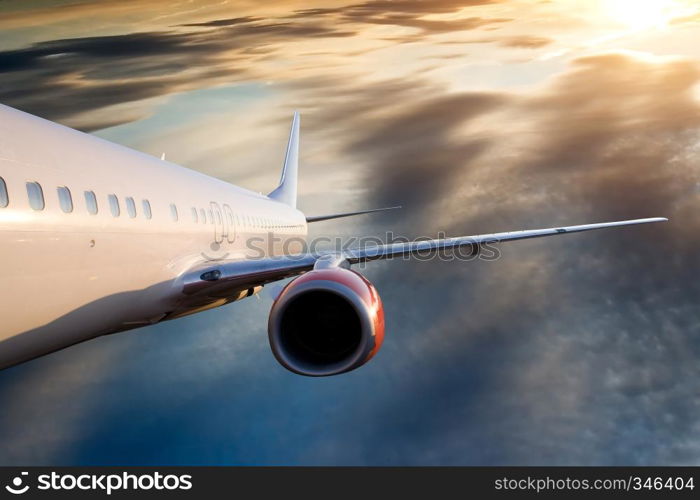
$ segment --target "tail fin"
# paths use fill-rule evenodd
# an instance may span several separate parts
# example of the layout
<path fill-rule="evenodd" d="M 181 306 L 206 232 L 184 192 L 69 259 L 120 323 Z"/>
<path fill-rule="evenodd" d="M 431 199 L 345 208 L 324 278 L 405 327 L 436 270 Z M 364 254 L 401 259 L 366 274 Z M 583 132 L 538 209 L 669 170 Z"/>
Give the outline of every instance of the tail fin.
<path fill-rule="evenodd" d="M 293 118 L 285 160 L 279 186 L 267 196 L 268 197 L 296 208 L 297 194 L 298 161 L 299 143 L 299 130 L 300 116 L 298 112 L 295 112 Z"/>

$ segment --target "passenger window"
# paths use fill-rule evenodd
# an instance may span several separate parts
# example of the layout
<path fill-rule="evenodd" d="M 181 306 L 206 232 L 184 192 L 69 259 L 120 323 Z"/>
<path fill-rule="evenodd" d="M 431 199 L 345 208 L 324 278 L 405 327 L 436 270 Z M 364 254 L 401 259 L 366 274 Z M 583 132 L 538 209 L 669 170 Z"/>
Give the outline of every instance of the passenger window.
<path fill-rule="evenodd" d="M 198 221 L 198 215 L 197 210 L 196 208 L 192 208 L 191 210 L 193 222 L 197 223 Z"/>
<path fill-rule="evenodd" d="M 214 224 L 214 219 L 212 210 L 211 209 L 208 211 L 209 219 L 210 223 Z"/>
<path fill-rule="evenodd" d="M 202 223 L 206 224 L 206 213 L 204 209 L 200 209 L 200 218 L 202 221 Z"/>
<path fill-rule="evenodd" d="M 152 215 L 151 206 L 149 201 L 143 198 L 142 202 L 142 206 L 144 215 L 145 215 L 146 219 L 151 219 Z"/>
<path fill-rule="evenodd" d="M 178 221 L 178 212 L 177 208 L 175 204 L 171 204 L 170 206 L 171 216 L 173 220 L 174 221 Z"/>
<path fill-rule="evenodd" d="M 26 187 L 28 195 L 30 205 L 32 209 L 39 211 L 44 209 L 45 205 L 42 188 L 37 182 L 27 182 Z"/>
<path fill-rule="evenodd" d="M 57 188 L 58 197 L 60 206 L 63 212 L 68 213 L 73 212 L 73 205 L 72 198 L 69 188 L 62 186 Z"/>
<path fill-rule="evenodd" d="M 120 208 L 118 199 L 115 194 L 111 194 L 109 195 L 108 196 L 108 201 L 110 208 L 111 213 L 114 217 L 118 217 L 120 214 Z"/>
<path fill-rule="evenodd" d="M 5 207 L 8 205 L 9 201 L 7 189 L 4 179 L 0 176 L 0 207 Z"/>
<path fill-rule="evenodd" d="M 215 212 L 216 222 L 217 224 L 221 224 L 221 222 L 222 222 L 220 213 L 217 211 Z"/>
<path fill-rule="evenodd" d="M 97 200 L 94 191 L 85 191 L 84 194 L 87 209 L 89 214 L 93 215 L 97 214 L 98 210 Z"/>
<path fill-rule="evenodd" d="M 136 207 L 134 199 L 131 197 L 126 197 L 125 200 L 126 205 L 128 214 L 130 218 L 135 218 L 137 214 L 136 211 Z"/>

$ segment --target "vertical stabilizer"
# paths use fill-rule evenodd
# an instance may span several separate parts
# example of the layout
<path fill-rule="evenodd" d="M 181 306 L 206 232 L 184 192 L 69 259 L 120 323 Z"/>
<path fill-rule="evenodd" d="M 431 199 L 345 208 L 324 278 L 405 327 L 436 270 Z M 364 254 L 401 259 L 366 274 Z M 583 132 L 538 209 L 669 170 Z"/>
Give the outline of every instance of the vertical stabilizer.
<path fill-rule="evenodd" d="M 297 194 L 298 163 L 299 143 L 299 136 L 300 116 L 298 112 L 295 112 L 293 118 L 283 169 L 279 186 L 267 196 L 270 198 L 296 208 Z"/>

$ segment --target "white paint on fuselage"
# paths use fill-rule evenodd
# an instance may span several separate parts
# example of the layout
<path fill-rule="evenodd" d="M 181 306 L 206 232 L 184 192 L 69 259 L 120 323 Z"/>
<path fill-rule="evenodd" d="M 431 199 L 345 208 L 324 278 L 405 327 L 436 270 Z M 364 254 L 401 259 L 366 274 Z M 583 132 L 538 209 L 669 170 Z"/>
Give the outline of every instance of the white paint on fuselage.
<path fill-rule="evenodd" d="M 3 268 L 0 290 L 0 368 L 16 362 L 17 351 L 28 352 L 29 357 L 93 337 L 153 322 L 172 310 L 182 295 L 178 279 L 184 272 L 212 258 L 237 259 L 251 254 L 246 245 L 254 236 L 268 255 L 282 253 L 285 239 L 306 237 L 307 227 L 302 212 L 263 196 L 159 159 L 0 105 L 0 175 L 7 185 L 9 205 L 0 209 L 0 258 Z M 38 211 L 29 206 L 26 182 L 38 182 L 44 191 L 45 209 Z M 63 213 L 56 189 L 64 185 L 72 192 L 73 212 Z M 100 208 L 96 216 L 88 213 L 83 192 L 94 191 Z M 106 197 L 114 193 L 119 199 L 121 214 L 114 218 Z M 127 212 L 126 197 L 134 197 L 138 216 L 131 218 Z M 141 202 L 145 199 L 151 204 L 152 218 L 146 219 Z M 209 214 L 228 206 L 232 217 L 223 212 L 211 222 Z M 171 218 L 170 204 L 178 206 L 178 222 Z M 270 247 L 266 241 L 272 232 L 278 244 Z M 191 209 L 196 207 L 198 222 L 193 221 Z M 201 222 L 201 209 L 206 211 L 207 223 Z"/>

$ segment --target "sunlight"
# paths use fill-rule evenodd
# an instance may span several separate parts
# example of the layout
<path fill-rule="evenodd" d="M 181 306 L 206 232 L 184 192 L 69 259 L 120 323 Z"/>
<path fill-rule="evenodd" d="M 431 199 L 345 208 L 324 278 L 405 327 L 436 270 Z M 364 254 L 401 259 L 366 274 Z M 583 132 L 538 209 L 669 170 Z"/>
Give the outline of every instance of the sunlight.
<path fill-rule="evenodd" d="M 602 0 L 602 6 L 607 15 L 616 21 L 634 30 L 642 30 L 663 27 L 667 25 L 669 21 L 680 13 L 681 7 L 676 0 Z"/>

